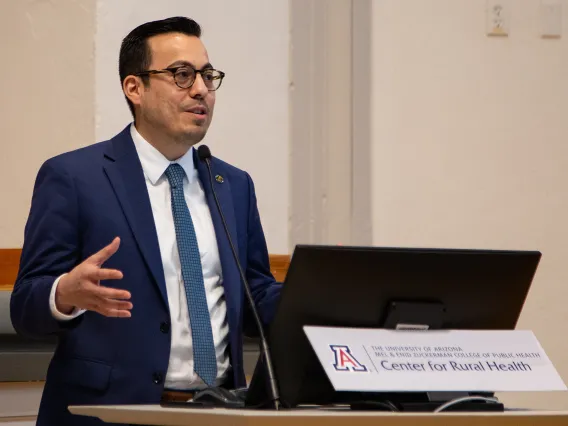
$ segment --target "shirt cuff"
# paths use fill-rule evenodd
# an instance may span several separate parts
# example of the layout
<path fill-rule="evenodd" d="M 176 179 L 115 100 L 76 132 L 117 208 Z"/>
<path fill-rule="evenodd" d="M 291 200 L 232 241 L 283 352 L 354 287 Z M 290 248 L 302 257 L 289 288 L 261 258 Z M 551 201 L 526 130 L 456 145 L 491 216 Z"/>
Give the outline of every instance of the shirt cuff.
<path fill-rule="evenodd" d="M 56 320 L 63 321 L 69 321 L 83 314 L 86 310 L 75 307 L 70 314 L 64 314 L 59 311 L 56 306 L 55 300 L 56 290 L 58 285 L 61 278 L 68 274 L 63 274 L 56 279 L 53 284 L 52 287 L 49 300 L 50 309 L 53 316 Z"/>

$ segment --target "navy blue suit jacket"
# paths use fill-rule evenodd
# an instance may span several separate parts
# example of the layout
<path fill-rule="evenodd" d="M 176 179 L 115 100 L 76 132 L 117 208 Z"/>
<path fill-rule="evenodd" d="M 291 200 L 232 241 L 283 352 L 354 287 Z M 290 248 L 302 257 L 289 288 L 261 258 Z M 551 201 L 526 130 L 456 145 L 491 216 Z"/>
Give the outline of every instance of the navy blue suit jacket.
<path fill-rule="evenodd" d="M 58 345 L 48 371 L 37 425 L 99 425 L 99 420 L 73 416 L 67 410 L 67 405 L 86 404 L 156 404 L 160 401 L 170 353 L 169 314 L 165 282 L 154 221 L 142 168 L 127 126 L 122 132 L 110 140 L 52 158 L 42 165 L 35 184 L 29 218 L 27 223 L 19 273 L 11 299 L 11 319 L 16 332 L 30 336 L 58 335 Z M 245 271 L 263 322 L 268 325 L 273 316 L 281 288 L 270 273 L 268 253 L 257 207 L 253 182 L 248 174 L 216 158 L 212 158 L 212 173 L 224 177 L 223 183 L 214 180 L 215 189 L 242 266 Z M 90 311 L 69 322 L 60 322 L 54 319 L 49 309 L 49 296 L 54 280 L 111 242 L 116 235 L 122 239 L 119 250 L 103 266 L 122 270 L 124 279 L 100 284 L 128 290 L 132 296 L 132 318 L 109 318 Z M 243 367 L 243 332 L 254 332 L 255 328 L 226 235 L 213 196 L 206 166 L 195 155 L 194 159 L 214 223 L 223 274 L 229 329 L 229 351 L 232 368 L 232 385 L 239 387 L 246 385 Z"/>

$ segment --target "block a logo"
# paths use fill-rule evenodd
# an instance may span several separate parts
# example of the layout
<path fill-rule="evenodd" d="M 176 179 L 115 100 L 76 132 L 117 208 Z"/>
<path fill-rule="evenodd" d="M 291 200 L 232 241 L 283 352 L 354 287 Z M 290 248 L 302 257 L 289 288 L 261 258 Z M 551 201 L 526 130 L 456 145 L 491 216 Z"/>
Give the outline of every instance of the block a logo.
<path fill-rule="evenodd" d="M 368 372 L 366 366 L 359 362 L 351 352 L 349 346 L 343 345 L 330 345 L 330 348 L 334 354 L 334 360 L 333 365 L 336 371 L 347 371 Z"/>

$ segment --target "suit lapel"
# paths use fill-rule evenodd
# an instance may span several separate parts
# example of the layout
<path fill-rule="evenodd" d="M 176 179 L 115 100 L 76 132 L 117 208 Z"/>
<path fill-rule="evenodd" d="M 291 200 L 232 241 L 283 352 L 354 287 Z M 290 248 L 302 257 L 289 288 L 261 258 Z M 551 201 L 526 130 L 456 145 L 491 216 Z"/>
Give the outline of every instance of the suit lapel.
<path fill-rule="evenodd" d="M 105 154 L 107 161 L 104 168 L 123 210 L 141 253 L 158 287 L 164 303 L 168 308 L 166 285 L 155 224 L 141 164 L 130 134 L 130 126 L 127 126 L 121 133 L 111 140 L 110 147 Z M 194 149 L 194 163 L 198 171 L 198 175 L 203 187 L 211 215 L 215 231 L 223 274 L 223 282 L 230 324 L 239 324 L 243 292 L 241 280 L 223 224 L 215 202 L 206 165 L 198 159 L 196 151 Z M 223 176 L 222 184 L 214 179 L 213 184 L 238 257 L 238 236 L 230 183 L 229 179 L 224 175 L 222 166 L 212 157 L 212 174 Z"/>
<path fill-rule="evenodd" d="M 198 159 L 196 151 L 194 149 L 194 163 L 198 171 L 199 178 L 203 187 L 211 215 L 215 231 L 223 274 L 223 283 L 228 310 L 229 323 L 234 326 L 238 324 L 241 310 L 243 290 L 238 269 L 235 262 L 232 252 L 212 191 L 208 170 L 206 164 Z M 227 176 L 223 176 L 222 166 L 212 157 L 211 166 L 213 177 L 213 184 L 233 243 L 238 257 L 238 239 L 236 221 L 231 190 L 230 182 Z M 216 174 L 224 177 L 221 183 L 215 179 Z"/>
<path fill-rule="evenodd" d="M 104 168 L 118 199 L 132 231 L 138 246 L 153 277 L 159 288 L 164 304 L 168 307 L 166 287 L 157 234 L 149 197 L 141 164 L 130 134 L 130 125 L 111 141 L 111 147 L 105 155 L 107 159 Z"/>

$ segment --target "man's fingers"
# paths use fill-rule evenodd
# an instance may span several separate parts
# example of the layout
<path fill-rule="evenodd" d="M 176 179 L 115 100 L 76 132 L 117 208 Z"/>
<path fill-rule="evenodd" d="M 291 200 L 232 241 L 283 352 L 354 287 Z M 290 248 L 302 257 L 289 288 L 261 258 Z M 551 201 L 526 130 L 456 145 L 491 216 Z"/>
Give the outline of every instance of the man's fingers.
<path fill-rule="evenodd" d="M 108 312 L 106 316 L 110 317 L 125 318 L 130 318 L 131 316 L 131 312 L 127 310 L 112 310 Z"/>
<path fill-rule="evenodd" d="M 127 300 L 131 298 L 131 295 L 129 291 L 100 286 L 95 286 L 93 292 L 98 298 L 103 299 L 108 299 Z"/>
<path fill-rule="evenodd" d="M 123 310 L 131 310 L 133 306 L 131 302 L 118 300 L 108 299 L 107 299 L 105 303 L 105 307 L 108 309 Z"/>
<path fill-rule="evenodd" d="M 97 312 L 102 315 L 109 317 L 130 317 L 131 315 L 130 311 L 132 308 L 132 303 L 124 301 L 101 298 L 102 297 L 97 297 L 87 304 L 86 309 Z"/>
<path fill-rule="evenodd" d="M 113 269 L 96 269 L 92 268 L 94 269 L 88 273 L 86 277 L 93 282 L 101 281 L 106 280 L 118 280 L 123 278 L 123 275 L 121 271 Z"/>
<path fill-rule="evenodd" d="M 111 256 L 115 254 L 118 249 L 120 245 L 120 238 L 116 237 L 111 243 L 99 251 L 88 258 L 88 261 L 97 265 L 101 265 L 108 260 Z"/>
<path fill-rule="evenodd" d="M 131 312 L 127 310 L 113 310 L 111 309 L 102 314 L 108 317 L 125 318 L 130 318 L 131 316 Z"/>
<path fill-rule="evenodd" d="M 98 313 L 102 315 L 107 317 L 126 318 L 130 318 L 131 314 L 129 310 L 122 310 L 102 307 L 97 305 L 90 305 L 87 309 Z"/>

